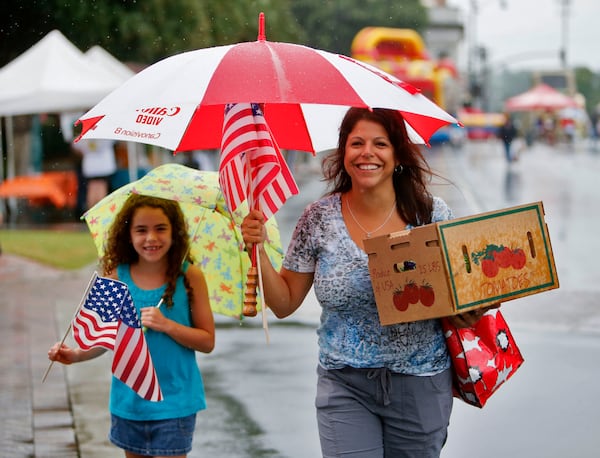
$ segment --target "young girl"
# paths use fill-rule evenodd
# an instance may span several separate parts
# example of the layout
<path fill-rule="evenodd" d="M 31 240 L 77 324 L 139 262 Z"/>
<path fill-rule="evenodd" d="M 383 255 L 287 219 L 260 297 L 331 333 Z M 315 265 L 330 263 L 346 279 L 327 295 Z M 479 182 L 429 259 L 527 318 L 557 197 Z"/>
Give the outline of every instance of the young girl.
<path fill-rule="evenodd" d="M 145 336 L 163 395 L 163 401 L 153 402 L 145 400 L 117 378 L 113 377 L 110 394 L 111 428 L 109 438 L 114 444 L 124 449 L 126 458 L 169 456 L 185 457 L 191 449 L 196 413 L 206 407 L 203 383 L 195 358 L 195 351 L 209 353 L 213 350 L 215 341 L 215 327 L 204 276 L 199 268 L 191 264 L 185 219 L 178 204 L 174 201 L 132 194 L 118 214 L 110 230 L 104 256 L 101 260 L 104 276 L 120 280 L 127 284 L 146 331 Z M 84 361 L 97 357 L 106 350 L 97 347 L 87 351 L 56 343 L 49 351 L 49 359 L 66 364 Z"/>

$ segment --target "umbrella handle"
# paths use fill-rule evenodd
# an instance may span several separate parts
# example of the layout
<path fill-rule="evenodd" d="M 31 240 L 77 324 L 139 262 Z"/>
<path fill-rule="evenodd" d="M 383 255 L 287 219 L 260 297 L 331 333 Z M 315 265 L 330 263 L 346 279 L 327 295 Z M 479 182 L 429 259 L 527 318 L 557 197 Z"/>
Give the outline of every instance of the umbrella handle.
<path fill-rule="evenodd" d="M 249 317 L 253 317 L 257 315 L 257 294 L 256 290 L 258 281 L 258 270 L 256 266 L 251 266 L 248 271 L 247 277 L 246 288 L 244 296 L 243 310 L 242 311 L 243 315 Z"/>

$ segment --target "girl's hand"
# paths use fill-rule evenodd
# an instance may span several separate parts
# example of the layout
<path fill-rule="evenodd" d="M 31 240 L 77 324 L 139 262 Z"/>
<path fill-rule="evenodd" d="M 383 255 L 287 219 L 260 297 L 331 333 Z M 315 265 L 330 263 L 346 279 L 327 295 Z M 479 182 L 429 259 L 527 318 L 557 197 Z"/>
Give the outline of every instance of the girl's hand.
<path fill-rule="evenodd" d="M 209 353 L 213 350 L 215 343 L 215 330 L 214 319 L 210 304 L 208 289 L 203 273 L 199 267 L 191 264 L 185 274 L 187 280 L 193 291 L 192 299 L 189 305 L 191 322 L 189 326 L 163 316 L 159 307 L 147 307 L 141 309 L 141 322 L 147 327 L 166 334 L 179 344 L 186 348 L 205 353 Z"/>
<path fill-rule="evenodd" d="M 57 343 L 52 346 L 48 352 L 48 358 L 52 361 L 54 361 L 67 365 L 80 361 L 79 360 L 78 356 L 79 352 L 77 349 L 73 349 L 64 344 Z"/>
<path fill-rule="evenodd" d="M 166 333 L 171 322 L 171 320 L 167 319 L 162 313 L 159 307 L 145 307 L 141 309 L 141 322 L 143 327 L 156 331 Z"/>

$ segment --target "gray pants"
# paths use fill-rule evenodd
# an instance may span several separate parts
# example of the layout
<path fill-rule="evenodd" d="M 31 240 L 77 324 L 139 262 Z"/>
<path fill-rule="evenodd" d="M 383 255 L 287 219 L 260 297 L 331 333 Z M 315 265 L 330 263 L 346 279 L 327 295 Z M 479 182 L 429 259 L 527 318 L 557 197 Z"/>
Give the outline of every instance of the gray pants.
<path fill-rule="evenodd" d="M 366 458 L 438 458 L 445 442 L 453 402 L 452 391 L 452 377 L 450 369 L 433 376 L 412 376 L 393 373 L 386 369 L 357 369 L 348 367 L 337 370 L 327 370 L 318 366 L 318 380 L 316 400 L 317 416 L 323 458 L 343 457 Z"/>

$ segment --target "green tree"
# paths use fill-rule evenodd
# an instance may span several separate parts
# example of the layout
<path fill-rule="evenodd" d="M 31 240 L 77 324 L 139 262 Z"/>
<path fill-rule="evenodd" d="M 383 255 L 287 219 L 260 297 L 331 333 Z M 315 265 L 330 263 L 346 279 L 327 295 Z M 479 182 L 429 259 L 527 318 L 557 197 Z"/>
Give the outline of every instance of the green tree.
<path fill-rule="evenodd" d="M 350 55 L 352 39 L 363 27 L 374 26 L 405 28 L 410 28 L 419 31 L 427 24 L 427 12 L 419 0 L 294 0 L 292 4 L 292 10 L 307 37 L 306 45 L 334 52 Z"/>
<path fill-rule="evenodd" d="M 420 31 L 426 23 L 426 11 L 419 0 L 142 0 L 21 0 L 0 2 L 0 65 L 4 65 L 25 51 L 53 29 L 58 29 L 82 50 L 99 44 L 122 61 L 136 61 L 148 64 L 168 55 L 193 49 L 257 39 L 258 12 L 265 11 L 267 40 L 299 43 L 349 55 L 352 40 L 360 29 L 367 26 L 380 26 L 412 28 Z"/>
<path fill-rule="evenodd" d="M 600 103 L 600 74 L 592 72 L 589 68 L 580 67 L 574 69 L 576 84 L 578 92 L 582 94 L 586 103 L 586 110 L 591 117 L 597 107 Z"/>
<path fill-rule="evenodd" d="M 51 13 L 51 9 L 47 2 L 43 2 L 39 6 L 36 1 L 28 1 L 13 2 L 5 1 L 0 4 L 0 44 L 0 66 L 4 65 L 16 57 L 40 39 L 48 32 L 54 28 L 54 22 Z"/>
<path fill-rule="evenodd" d="M 262 11 L 266 12 L 268 39 L 282 41 L 296 41 L 303 35 L 291 12 L 288 0 L 46 0 L 24 0 L 17 2 L 4 1 L 0 7 L 0 65 L 4 65 L 26 50 L 54 29 L 58 29 L 83 51 L 95 45 L 101 46 L 123 61 L 136 61 L 148 64 L 166 56 L 193 49 L 243 41 L 256 41 L 258 26 L 258 14 Z"/>

